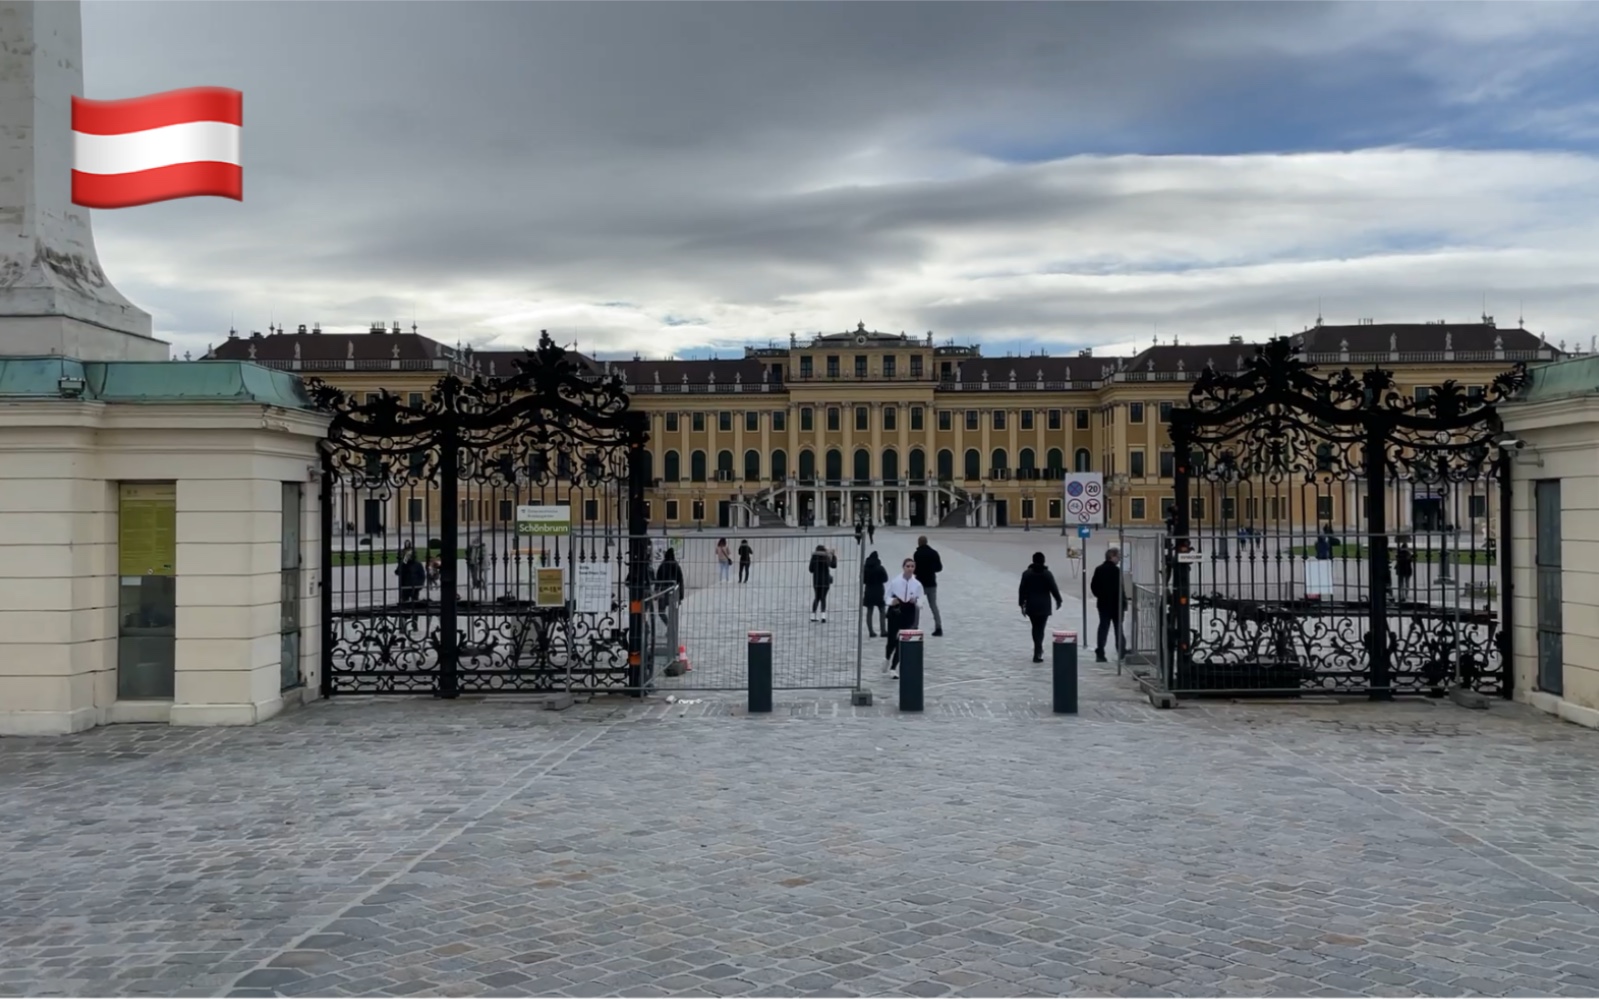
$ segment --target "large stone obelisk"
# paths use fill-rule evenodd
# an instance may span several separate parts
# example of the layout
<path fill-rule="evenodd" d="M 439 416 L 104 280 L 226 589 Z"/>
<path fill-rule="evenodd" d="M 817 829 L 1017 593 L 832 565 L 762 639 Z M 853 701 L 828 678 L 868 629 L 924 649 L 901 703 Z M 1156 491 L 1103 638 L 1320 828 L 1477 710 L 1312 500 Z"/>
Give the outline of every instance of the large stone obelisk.
<path fill-rule="evenodd" d="M 0 0 L 0 355 L 61 355 L 86 360 L 168 360 L 168 345 L 152 337 L 150 316 L 128 301 L 110 284 L 97 259 L 89 211 L 71 204 L 72 133 L 71 97 L 83 94 L 81 10 L 78 0 L 28 2 Z"/>

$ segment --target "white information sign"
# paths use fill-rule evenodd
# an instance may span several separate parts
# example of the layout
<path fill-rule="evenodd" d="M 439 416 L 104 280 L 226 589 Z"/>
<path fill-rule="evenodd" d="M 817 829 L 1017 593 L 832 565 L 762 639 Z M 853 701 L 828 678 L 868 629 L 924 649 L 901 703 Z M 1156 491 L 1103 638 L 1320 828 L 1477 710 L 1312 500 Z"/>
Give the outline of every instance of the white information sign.
<path fill-rule="evenodd" d="M 610 563 L 602 561 L 578 562 L 575 568 L 575 608 L 578 613 L 602 614 L 611 612 L 615 596 L 613 571 Z"/>
<path fill-rule="evenodd" d="M 1106 497 L 1102 474 L 1097 472 L 1081 472 L 1077 473 L 1066 473 L 1064 477 L 1064 497 L 1066 521 L 1094 526 L 1105 526 Z"/>
<path fill-rule="evenodd" d="M 1332 579 L 1332 562 L 1328 560 L 1312 560 L 1305 563 L 1305 578 L 1306 596 L 1313 599 L 1332 596 L 1333 592 Z"/>

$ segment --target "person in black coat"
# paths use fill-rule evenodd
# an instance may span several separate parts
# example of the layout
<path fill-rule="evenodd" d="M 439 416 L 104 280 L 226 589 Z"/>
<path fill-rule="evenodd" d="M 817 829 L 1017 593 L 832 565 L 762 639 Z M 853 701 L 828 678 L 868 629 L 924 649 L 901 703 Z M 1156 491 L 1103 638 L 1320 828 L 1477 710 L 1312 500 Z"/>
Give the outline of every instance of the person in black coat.
<path fill-rule="evenodd" d="M 818 545 L 813 553 L 808 566 L 813 582 L 813 602 L 811 610 L 811 621 L 826 622 L 827 595 L 833 579 L 831 570 L 837 568 L 837 557 L 835 552 L 822 545 Z"/>
<path fill-rule="evenodd" d="M 866 619 L 870 637 L 876 637 L 877 633 L 874 629 L 874 608 L 877 615 L 877 620 L 885 634 L 887 634 L 885 589 L 889 576 L 879 557 L 878 553 L 874 551 L 868 557 L 863 568 L 863 605 L 866 609 Z"/>
<path fill-rule="evenodd" d="M 1106 662 L 1105 647 L 1109 632 L 1114 627 L 1117 648 L 1119 658 L 1125 654 L 1122 620 L 1125 602 L 1122 582 L 1122 572 L 1119 566 L 1120 554 L 1118 547 L 1110 547 L 1107 551 L 1105 561 L 1097 567 L 1090 581 L 1090 591 L 1095 598 L 1099 622 L 1095 654 L 1097 662 Z"/>
<path fill-rule="evenodd" d="M 922 586 L 926 602 L 933 615 L 934 623 L 933 637 L 943 636 L 941 617 L 937 601 L 937 577 L 944 569 L 939 553 L 929 545 L 927 536 L 920 536 L 913 556 L 915 567 L 915 577 Z"/>
<path fill-rule="evenodd" d="M 1018 592 L 1018 600 L 1021 611 L 1030 620 L 1033 645 L 1033 663 L 1042 663 L 1043 635 L 1048 618 L 1052 612 L 1050 604 L 1052 598 L 1057 611 L 1063 602 L 1054 577 L 1045 564 L 1045 555 L 1036 551 L 1032 557 L 1032 563 L 1022 574 Z"/>
<path fill-rule="evenodd" d="M 738 549 L 739 569 L 739 583 L 748 582 L 753 551 L 747 540 L 742 540 Z"/>
<path fill-rule="evenodd" d="M 399 580 L 399 600 L 406 604 L 417 602 L 427 581 L 427 569 L 417 558 L 413 544 L 408 543 L 402 548 L 395 572 Z"/>

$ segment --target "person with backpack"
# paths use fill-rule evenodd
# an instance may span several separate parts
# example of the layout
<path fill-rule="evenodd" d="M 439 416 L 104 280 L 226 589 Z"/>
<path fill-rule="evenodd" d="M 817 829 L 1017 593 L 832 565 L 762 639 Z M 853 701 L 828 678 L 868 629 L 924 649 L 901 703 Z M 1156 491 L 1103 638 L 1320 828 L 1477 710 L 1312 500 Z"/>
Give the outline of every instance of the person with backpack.
<path fill-rule="evenodd" d="M 1409 598 L 1414 570 L 1414 553 L 1406 540 L 1400 539 L 1395 555 L 1395 574 L 1397 581 L 1397 595 L 1399 602 L 1403 603 Z"/>
<path fill-rule="evenodd" d="M 739 567 L 739 582 L 744 583 L 748 582 L 753 553 L 753 549 L 746 540 L 742 540 L 738 549 Z"/>
<path fill-rule="evenodd" d="M 868 627 L 869 637 L 877 637 L 877 633 L 874 629 L 874 609 L 876 613 L 876 621 L 886 635 L 888 628 L 885 604 L 885 587 L 890 577 L 875 550 L 868 557 L 863 568 L 862 578 L 863 586 L 863 605 L 866 610 L 866 622 Z"/>
<path fill-rule="evenodd" d="M 823 545 L 818 545 L 812 555 L 808 567 L 813 583 L 813 600 L 810 621 L 826 623 L 827 617 L 827 596 L 833 580 L 832 570 L 837 568 L 837 553 Z"/>
<path fill-rule="evenodd" d="M 1030 620 L 1033 645 L 1033 663 L 1043 662 L 1042 650 L 1044 630 L 1051 612 L 1050 602 L 1053 598 L 1054 610 L 1060 610 L 1063 601 L 1054 577 L 1045 564 L 1045 555 L 1041 552 L 1034 552 L 1030 566 L 1023 572 L 1018 591 L 1018 601 L 1021 612 Z"/>

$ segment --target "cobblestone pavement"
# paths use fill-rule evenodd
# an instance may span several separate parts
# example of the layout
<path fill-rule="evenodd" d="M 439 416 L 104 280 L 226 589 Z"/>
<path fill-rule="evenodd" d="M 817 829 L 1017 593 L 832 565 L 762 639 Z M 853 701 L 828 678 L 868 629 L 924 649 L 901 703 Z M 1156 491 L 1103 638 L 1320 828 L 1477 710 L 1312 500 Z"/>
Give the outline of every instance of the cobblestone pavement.
<path fill-rule="evenodd" d="M 554 713 L 517 700 L 348 699 L 307 708 L 252 729 L 196 730 L 123 725 L 64 739 L 0 739 L 0 993 L 87 995 L 670 995 L 1592 995 L 1599 991 L 1599 736 L 1505 704 L 1475 713 L 1447 703 L 1194 705 L 1156 712 L 1107 666 L 1085 665 L 1081 715 L 1053 717 L 1014 602 L 1014 580 L 1038 536 L 941 533 L 946 639 L 929 640 L 928 711 L 898 714 L 887 681 L 872 708 L 854 708 L 840 695 L 782 695 L 772 717 L 746 717 L 736 697 L 675 705 L 599 700 Z"/>

